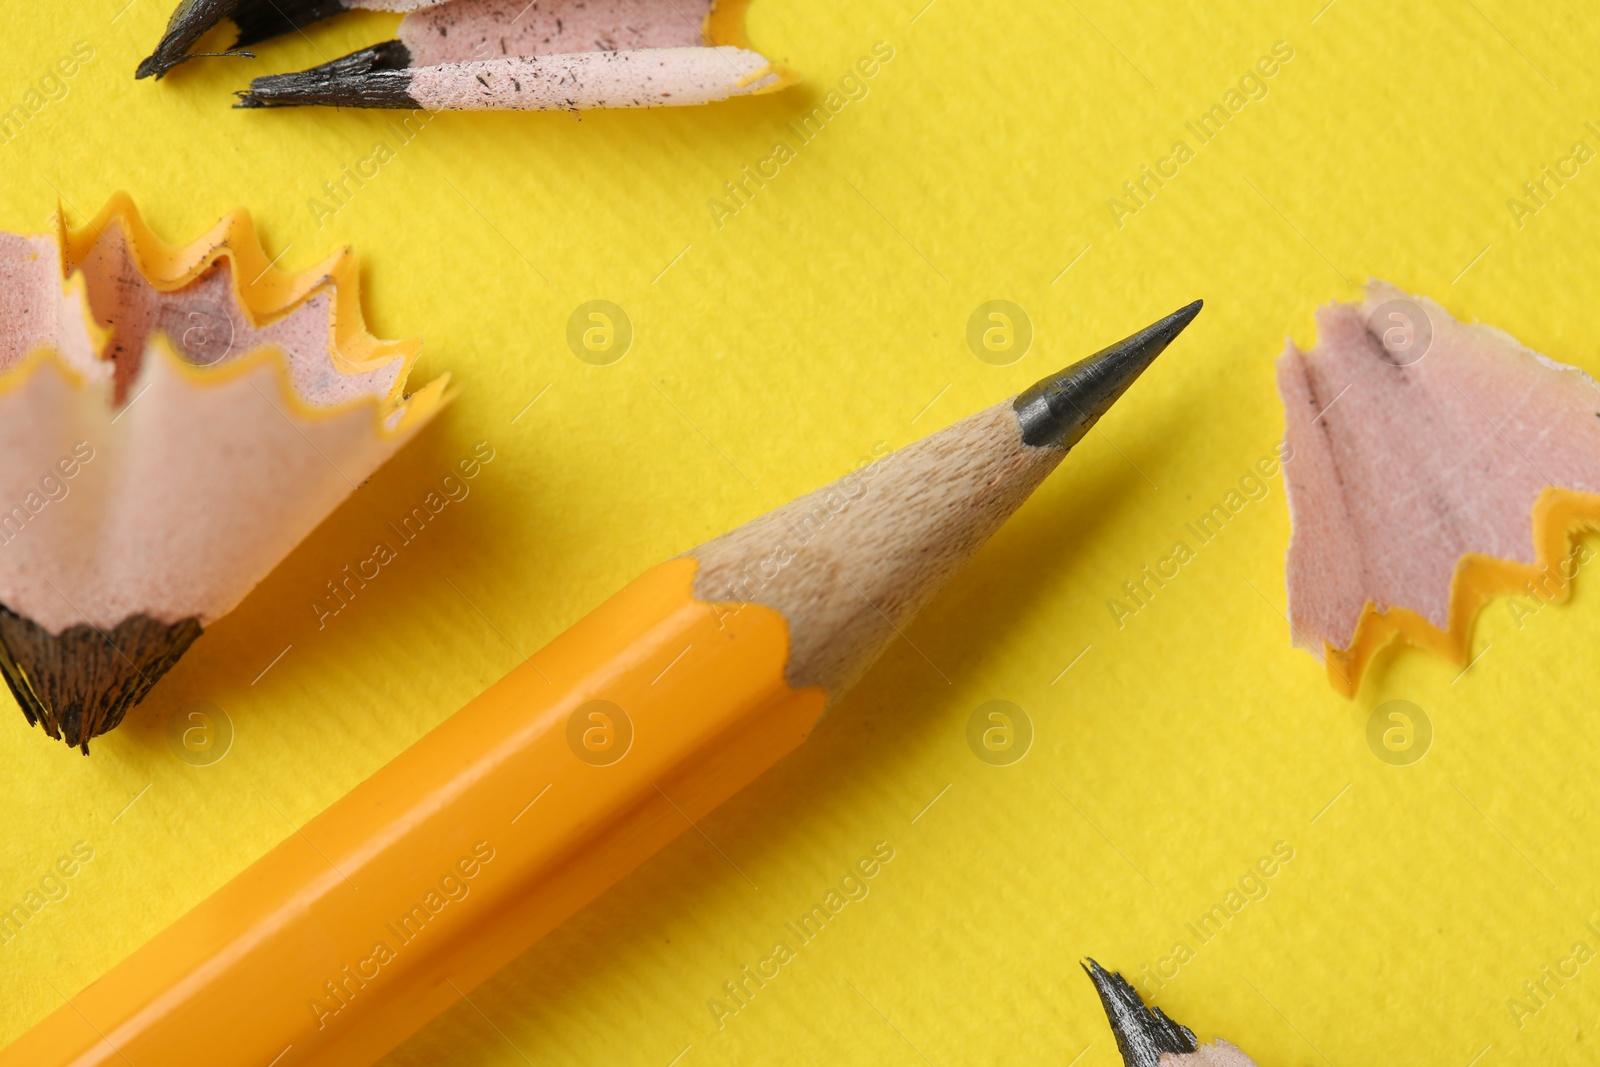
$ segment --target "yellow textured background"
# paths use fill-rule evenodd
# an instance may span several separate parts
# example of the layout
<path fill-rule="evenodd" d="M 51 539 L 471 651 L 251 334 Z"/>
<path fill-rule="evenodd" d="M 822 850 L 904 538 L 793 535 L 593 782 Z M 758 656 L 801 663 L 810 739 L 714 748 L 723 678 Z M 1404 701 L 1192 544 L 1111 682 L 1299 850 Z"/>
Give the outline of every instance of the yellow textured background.
<path fill-rule="evenodd" d="M 460 400 L 200 641 L 139 712 L 86 759 L 0 714 L 0 904 L 19 900 L 76 840 L 95 857 L 0 955 L 0 1042 L 41 1018 L 645 567 L 843 473 L 881 441 L 904 445 L 1200 295 L 1203 316 L 913 628 L 805 748 L 389 1057 L 388 1064 L 1118 1064 L 1115 1048 L 1077 958 L 1089 954 L 1138 978 L 1185 940 L 1196 954 L 1156 996 L 1175 1018 L 1242 1044 L 1265 1064 L 1539 1064 L 1593 1060 L 1600 967 L 1587 965 L 1519 1028 L 1507 1003 L 1600 920 L 1600 782 L 1593 696 L 1600 601 L 1585 575 L 1573 603 L 1517 620 L 1501 601 L 1479 623 L 1470 672 L 1414 652 L 1387 656 L 1354 703 L 1335 698 L 1280 616 L 1288 525 L 1280 477 L 1120 630 L 1105 604 L 1271 450 L 1283 426 L 1269 366 L 1288 334 L 1309 342 L 1313 307 L 1379 275 L 1595 373 L 1600 163 L 1593 162 L 1520 228 L 1505 202 L 1600 125 L 1599 36 L 1584 5 L 1478 0 L 1001 5 L 970 0 L 755 3 L 752 38 L 805 77 L 791 92 L 705 109 L 635 113 L 443 115 L 401 148 L 389 113 L 228 110 L 249 75 L 304 67 L 389 35 L 392 16 L 350 17 L 260 49 L 260 59 L 201 61 L 155 85 L 130 78 L 171 13 L 165 0 L 3 1 L 0 109 L 12 107 L 80 39 L 96 57 L 0 151 L 0 228 L 41 230 L 59 197 L 78 223 L 125 188 L 167 239 L 187 239 L 238 204 L 250 207 L 283 266 L 302 267 L 343 242 L 361 251 L 374 329 L 427 337 L 420 375 L 452 371 Z M 320 632 L 309 602 L 480 440 L 498 453 L 471 491 Z M 720 1030 L 706 1005 L 879 840 L 896 856 L 829 928 Z M 896 54 L 838 116 L 720 229 L 707 205 L 879 40 Z M 569 313 L 596 297 L 623 305 L 638 330 L 632 352 L 609 368 L 580 363 L 563 339 Z M 980 363 L 963 341 L 971 309 L 996 297 L 1023 305 L 1037 329 L 1032 351 L 1006 368 Z M 1409 768 L 1380 763 L 1364 739 L 1368 714 L 1388 698 L 1415 701 L 1436 728 L 1431 752 Z M 966 746 L 967 717 L 990 698 L 1016 701 L 1035 724 L 1033 750 L 1011 767 L 986 766 Z M 199 769 L 174 759 L 165 729 L 173 710 L 198 699 L 224 707 L 237 732 L 226 759 Z M 1281 40 L 1295 55 L 1208 146 L 1184 129 Z M 1280 840 L 1295 857 L 1206 945 L 1185 930 Z M 1197 157 L 1120 229 L 1107 201 L 1181 137 Z M 321 228 L 307 202 L 380 141 L 396 156 Z"/>

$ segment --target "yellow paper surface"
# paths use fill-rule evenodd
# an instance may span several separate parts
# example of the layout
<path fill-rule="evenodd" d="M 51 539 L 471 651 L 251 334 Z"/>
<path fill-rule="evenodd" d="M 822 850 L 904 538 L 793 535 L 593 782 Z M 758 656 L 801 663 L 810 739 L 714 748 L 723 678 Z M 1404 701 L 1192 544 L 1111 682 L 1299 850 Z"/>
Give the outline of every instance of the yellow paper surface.
<path fill-rule="evenodd" d="M 421 375 L 452 371 L 462 396 L 191 651 L 140 710 L 85 758 L 0 715 L 0 904 L 22 903 L 77 841 L 94 853 L 0 950 L 0 1042 L 22 1032 L 644 568 L 847 471 L 882 442 L 901 446 L 1202 295 L 1207 310 L 796 755 L 393 1054 L 388 1064 L 1119 1063 L 1079 956 L 1128 972 L 1177 1020 L 1237 1042 L 1267 1064 L 1542 1064 L 1591 1058 L 1600 966 L 1573 960 L 1575 943 L 1600 952 L 1600 791 L 1593 691 L 1600 600 L 1585 574 L 1569 606 L 1490 604 L 1467 672 L 1415 651 L 1384 657 L 1355 702 L 1339 699 L 1285 631 L 1282 568 L 1288 529 L 1281 475 L 1240 485 L 1282 432 L 1270 363 L 1288 334 L 1310 344 L 1312 308 L 1378 275 L 1595 373 L 1600 163 L 1565 164 L 1578 140 L 1600 149 L 1594 22 L 1582 4 L 1306 2 L 996 6 L 968 1 L 753 4 L 751 39 L 804 80 L 791 92 L 703 109 L 641 113 L 404 115 L 353 111 L 230 112 L 228 93 L 254 74 L 302 68 L 385 38 L 392 16 L 351 17 L 260 48 L 259 60 L 205 60 L 152 85 L 130 77 L 171 14 L 162 0 L 10 3 L 0 87 L 0 228 L 42 230 L 58 196 L 79 223 L 124 188 L 166 239 L 187 240 L 242 203 L 291 270 L 351 242 L 363 257 L 369 323 L 380 336 L 425 335 Z M 481 443 L 495 458 L 334 616 L 312 607 Z M 1035 337 L 1020 361 L 994 367 L 967 347 L 968 316 L 997 298 L 1025 308 Z M 621 361 L 596 367 L 568 348 L 568 318 L 593 299 L 625 308 L 635 336 Z M 968 748 L 968 719 L 991 699 L 1024 708 L 1034 739 L 1020 762 L 994 767 Z M 1392 766 L 1368 747 L 1368 717 L 1394 699 L 1424 710 L 1434 738 L 1420 763 Z M 787 930 L 880 841 L 895 857 L 806 945 Z M 180 761 L 170 739 L 197 701 L 223 709 L 234 734 L 227 756 L 206 767 Z M 1279 43 L 1294 51 L 1206 144 L 1190 129 Z M 733 1012 L 708 1008 L 781 940 L 796 956 Z M 1193 554 L 1134 614 L 1107 606 L 1182 541 Z M 1235 491 L 1236 514 L 1205 544 L 1185 527 Z M 1178 173 L 1137 205 L 1122 189 L 1148 166 Z M 827 97 L 879 41 L 894 49 L 886 63 Z M 94 53 L 69 79 L 52 72 L 80 41 Z M 1529 197 L 1545 166 L 1578 173 Z M 1277 843 L 1292 859 L 1250 879 Z M 1189 929 L 1219 905 L 1208 940 Z"/>

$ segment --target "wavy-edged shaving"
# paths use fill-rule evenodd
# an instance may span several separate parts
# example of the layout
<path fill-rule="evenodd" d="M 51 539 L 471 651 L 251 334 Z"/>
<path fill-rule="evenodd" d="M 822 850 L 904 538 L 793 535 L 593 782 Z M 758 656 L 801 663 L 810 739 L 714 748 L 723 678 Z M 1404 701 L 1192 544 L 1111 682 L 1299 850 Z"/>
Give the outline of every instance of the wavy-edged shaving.
<path fill-rule="evenodd" d="M 1574 534 L 1600 526 L 1600 386 L 1582 370 L 1554 362 L 1488 326 L 1461 323 L 1431 301 L 1374 281 L 1360 304 L 1331 304 L 1318 311 L 1318 344 L 1308 352 L 1289 344 L 1277 365 L 1279 391 L 1285 406 L 1286 479 L 1292 526 L 1287 562 L 1289 615 L 1294 643 L 1323 658 L 1333 688 L 1352 697 L 1376 654 L 1396 638 L 1467 664 L 1473 620 L 1490 597 L 1533 592 L 1544 602 L 1564 599 L 1576 570 Z"/>
<path fill-rule="evenodd" d="M 304 271 L 282 272 L 262 248 L 247 214 L 235 211 L 194 242 L 173 247 L 153 235 L 125 196 L 117 195 L 89 225 L 44 236 L 0 235 L 0 669 L 26 714 L 53 736 L 80 747 L 121 720 L 206 626 L 230 611 L 286 554 L 417 431 L 445 403 L 446 376 L 413 391 L 406 382 L 420 342 L 379 340 L 367 331 L 361 311 L 355 258 L 347 249 Z"/>

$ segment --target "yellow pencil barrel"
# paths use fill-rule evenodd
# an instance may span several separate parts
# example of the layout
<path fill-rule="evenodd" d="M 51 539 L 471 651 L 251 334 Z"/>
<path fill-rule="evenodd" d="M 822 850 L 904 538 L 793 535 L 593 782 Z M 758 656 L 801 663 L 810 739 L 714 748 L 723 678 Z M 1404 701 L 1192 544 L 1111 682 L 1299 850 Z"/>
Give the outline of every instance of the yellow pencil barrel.
<path fill-rule="evenodd" d="M 640 577 L 74 998 L 1 1054 L 0 1067 L 112 1064 L 297 1067 L 369 1063 L 414 1032 L 801 742 L 826 706 L 821 689 L 794 690 L 783 679 L 790 635 L 782 615 L 761 605 L 714 606 L 693 597 L 694 558 L 659 565 Z"/>

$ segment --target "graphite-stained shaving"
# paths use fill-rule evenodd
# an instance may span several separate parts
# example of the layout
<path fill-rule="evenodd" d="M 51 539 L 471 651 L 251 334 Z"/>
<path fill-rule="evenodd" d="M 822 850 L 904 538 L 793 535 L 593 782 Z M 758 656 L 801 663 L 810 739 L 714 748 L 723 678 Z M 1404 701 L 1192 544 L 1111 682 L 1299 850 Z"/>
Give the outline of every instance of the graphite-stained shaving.
<path fill-rule="evenodd" d="M 445 378 L 408 392 L 417 341 L 382 341 L 365 331 L 354 257 L 346 249 L 297 274 L 280 271 L 263 250 L 245 213 L 231 214 L 192 244 L 171 247 L 153 235 L 120 194 L 86 227 L 32 236 L 0 233 L 0 671 L 30 722 L 85 753 L 90 739 L 116 726 L 207 627 L 231 610 L 286 554 L 421 427 L 443 403 Z"/>

